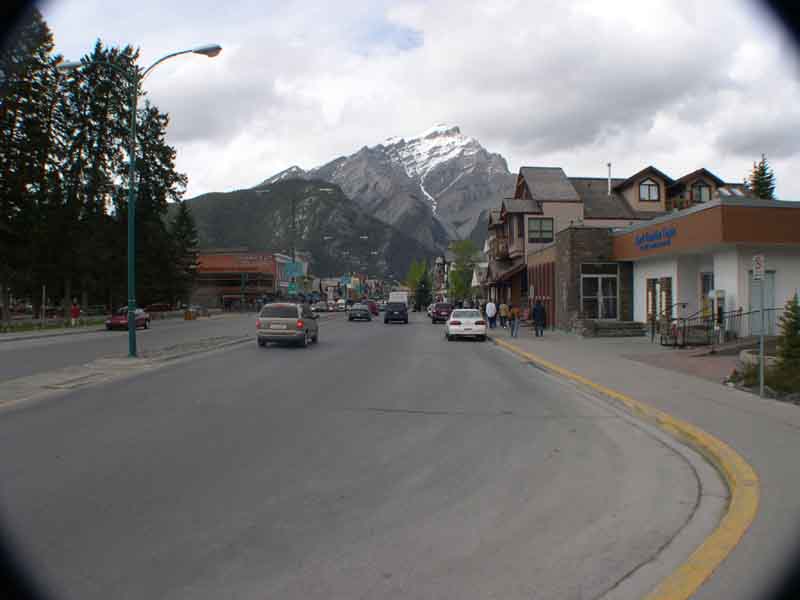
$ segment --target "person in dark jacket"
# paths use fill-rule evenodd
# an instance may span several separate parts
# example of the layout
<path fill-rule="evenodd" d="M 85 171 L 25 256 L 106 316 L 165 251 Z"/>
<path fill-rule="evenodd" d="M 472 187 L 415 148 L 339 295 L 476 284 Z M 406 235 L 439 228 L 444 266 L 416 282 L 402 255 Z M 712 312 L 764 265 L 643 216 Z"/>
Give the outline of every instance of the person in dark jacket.
<path fill-rule="evenodd" d="M 546 324 L 546 311 L 544 306 L 542 303 L 540 298 L 537 298 L 533 307 L 532 316 L 534 324 L 535 334 L 538 337 L 543 336 L 543 331 Z"/>

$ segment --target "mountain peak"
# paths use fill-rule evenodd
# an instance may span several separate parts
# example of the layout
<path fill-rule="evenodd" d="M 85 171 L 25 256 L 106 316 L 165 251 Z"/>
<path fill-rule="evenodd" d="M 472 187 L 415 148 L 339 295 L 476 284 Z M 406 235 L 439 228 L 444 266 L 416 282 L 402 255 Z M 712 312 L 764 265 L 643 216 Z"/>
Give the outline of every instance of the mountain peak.
<path fill-rule="evenodd" d="M 450 136 L 461 136 L 461 131 L 458 125 L 453 126 L 443 123 L 439 123 L 425 131 L 416 138 L 414 139 L 427 138 L 432 138 Z"/>

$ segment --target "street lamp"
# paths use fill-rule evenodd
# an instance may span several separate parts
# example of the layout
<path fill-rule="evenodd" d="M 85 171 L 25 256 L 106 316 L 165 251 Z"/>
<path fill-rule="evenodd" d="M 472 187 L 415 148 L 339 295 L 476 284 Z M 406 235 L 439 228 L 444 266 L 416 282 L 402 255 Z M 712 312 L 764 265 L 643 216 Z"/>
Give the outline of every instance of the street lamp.
<path fill-rule="evenodd" d="M 136 134 L 139 86 L 144 79 L 156 66 L 169 59 L 184 54 L 199 54 L 212 58 L 217 56 L 222 50 L 221 46 L 214 44 L 209 44 L 190 49 L 174 52 L 161 57 L 144 70 L 140 77 L 138 69 L 133 69 L 132 73 L 112 63 L 105 61 L 99 61 L 95 64 L 102 64 L 114 70 L 128 82 L 130 89 L 130 101 L 131 115 L 129 127 L 129 180 L 128 203 L 127 283 L 128 287 L 128 325 L 129 357 L 136 357 L 137 353 L 135 312 L 136 308 L 135 289 L 135 255 L 136 173 L 135 161 L 136 147 Z M 58 68 L 61 72 L 71 71 L 82 65 L 80 61 L 68 61 L 60 64 Z"/>

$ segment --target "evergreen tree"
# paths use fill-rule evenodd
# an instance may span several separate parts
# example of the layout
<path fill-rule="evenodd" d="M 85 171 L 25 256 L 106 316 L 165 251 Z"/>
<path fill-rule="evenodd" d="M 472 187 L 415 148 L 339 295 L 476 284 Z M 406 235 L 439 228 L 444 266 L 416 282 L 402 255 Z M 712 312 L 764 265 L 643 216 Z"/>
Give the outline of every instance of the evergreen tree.
<path fill-rule="evenodd" d="M 57 75 L 52 34 L 38 11 L 33 10 L 29 18 L 18 31 L 15 38 L 0 48 L 0 169 L 0 288 L 4 296 L 2 304 L 7 308 L 9 291 L 20 297 L 30 290 L 34 276 L 36 252 L 31 243 L 37 234 L 40 206 L 50 195 L 53 172 L 50 156 Z"/>
<path fill-rule="evenodd" d="M 777 368 L 782 374 L 793 377 L 795 386 L 800 385 L 800 304 L 796 293 L 787 303 L 780 321 L 781 332 L 778 338 L 777 351 Z"/>
<path fill-rule="evenodd" d="M 415 301 L 417 310 L 422 310 L 422 308 L 426 307 L 432 302 L 432 279 L 430 271 L 426 268 L 419 278 L 415 291 Z"/>
<path fill-rule="evenodd" d="M 775 176 L 764 154 L 762 154 L 760 162 L 754 163 L 747 180 L 747 189 L 753 193 L 758 198 L 773 200 L 775 187 Z"/>
<path fill-rule="evenodd" d="M 189 207 L 185 201 L 179 201 L 177 212 L 170 225 L 170 235 L 173 243 L 174 261 L 176 268 L 174 296 L 184 302 L 188 302 L 196 267 L 196 251 L 198 244 L 198 234 L 193 216 Z"/>

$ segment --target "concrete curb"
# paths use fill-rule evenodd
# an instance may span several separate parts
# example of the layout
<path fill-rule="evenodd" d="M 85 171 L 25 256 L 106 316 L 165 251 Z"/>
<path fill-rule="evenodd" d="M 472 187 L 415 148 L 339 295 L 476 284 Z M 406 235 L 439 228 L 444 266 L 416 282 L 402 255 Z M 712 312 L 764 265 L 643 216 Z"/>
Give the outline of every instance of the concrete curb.
<path fill-rule="evenodd" d="M 549 371 L 592 389 L 620 402 L 633 414 L 655 424 L 662 430 L 698 451 L 719 471 L 730 492 L 730 500 L 725 514 L 715 530 L 694 551 L 685 562 L 657 585 L 645 598 L 649 600 L 682 600 L 690 598 L 732 551 L 755 519 L 759 503 L 760 489 L 759 479 L 754 469 L 732 448 L 722 441 L 697 427 L 626 395 L 601 385 L 534 354 L 529 353 L 506 341 L 490 337 L 493 343 Z"/>
<path fill-rule="evenodd" d="M 104 331 L 106 327 L 102 326 L 96 327 L 83 327 L 68 331 L 56 330 L 49 333 L 47 332 L 33 332 L 29 335 L 9 334 L 0 334 L 0 343 L 5 342 L 31 340 L 65 336 Z M 4 337 L 7 335 L 13 336 L 15 337 Z"/>

